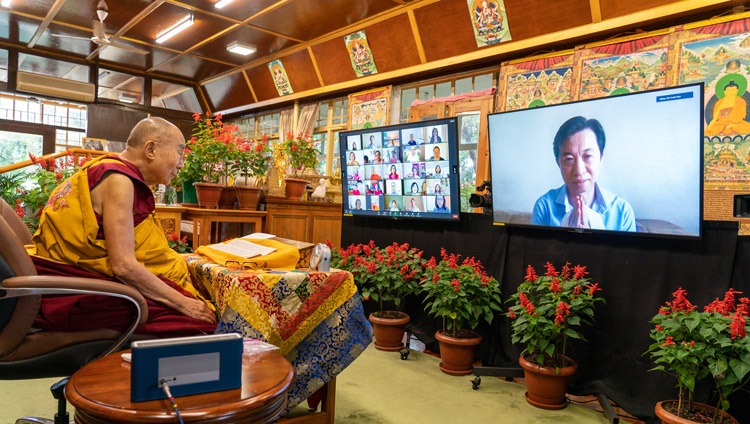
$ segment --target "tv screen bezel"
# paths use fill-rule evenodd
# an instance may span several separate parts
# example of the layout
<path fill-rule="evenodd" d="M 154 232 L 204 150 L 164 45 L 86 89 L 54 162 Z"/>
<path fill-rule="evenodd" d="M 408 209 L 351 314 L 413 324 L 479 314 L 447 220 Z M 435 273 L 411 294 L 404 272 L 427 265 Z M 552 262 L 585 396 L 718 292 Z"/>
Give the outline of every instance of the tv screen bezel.
<path fill-rule="evenodd" d="M 458 149 L 459 139 L 458 126 L 459 122 L 458 117 L 447 117 L 399 124 L 343 131 L 339 132 L 339 158 L 341 166 L 342 188 L 342 216 L 377 218 L 399 220 L 460 221 L 460 197 Z M 348 156 L 351 151 L 347 142 L 350 137 L 358 135 L 363 136 L 362 143 L 365 141 L 364 136 L 374 133 L 382 133 L 398 131 L 402 135 L 402 131 L 417 128 L 425 128 L 445 126 L 445 134 L 442 134 L 442 144 L 447 146 L 447 157 L 445 158 L 449 188 L 447 195 L 450 212 L 414 212 L 402 211 L 395 213 L 389 211 L 387 205 L 380 210 L 368 210 L 367 208 L 357 211 L 349 207 L 349 199 L 351 195 L 348 189 Z M 401 152 L 407 141 L 399 137 L 399 151 Z M 403 155 L 399 164 L 414 164 L 404 160 Z M 403 170 L 400 180 L 407 180 Z M 426 159 L 415 163 L 432 163 Z M 423 142 L 418 145 L 428 146 L 432 143 Z M 429 180 L 428 176 L 418 180 Z M 381 195 L 385 201 L 387 193 Z M 389 181 L 381 177 L 380 181 Z M 390 162 L 383 162 L 387 166 Z M 361 168 L 366 165 L 362 163 Z"/>
<path fill-rule="evenodd" d="M 705 117 L 705 94 L 703 82 L 698 82 L 629 93 L 607 97 L 599 97 L 543 106 L 535 108 L 499 112 L 488 114 L 487 128 L 488 132 L 488 149 L 493 200 L 492 206 L 493 224 L 502 226 L 539 229 L 543 230 L 606 235 L 625 235 L 629 236 L 689 239 L 699 240 L 703 237 L 704 199 L 704 139 Z M 493 127 L 499 125 L 493 117 L 518 113 L 532 113 L 536 110 L 557 108 L 561 110 L 570 109 L 568 116 L 587 115 L 586 118 L 596 118 L 596 114 L 578 113 L 579 109 L 576 105 L 584 104 L 588 105 L 598 102 L 616 102 L 624 97 L 656 95 L 660 93 L 677 92 L 686 89 L 696 93 L 695 100 L 699 107 L 698 116 L 700 120 L 697 129 L 699 133 L 696 137 L 698 141 L 696 163 L 697 169 L 690 172 L 697 172 L 696 190 L 697 224 L 694 232 L 675 233 L 665 232 L 626 231 L 602 229 L 585 229 L 569 227 L 540 225 L 529 222 L 514 222 L 511 218 L 506 220 L 498 219 L 498 198 L 507 187 L 501 187 L 500 183 L 496 180 L 493 166 L 497 166 L 497 160 L 493 161 L 493 157 L 499 154 L 493 146 Z M 548 140 L 544 139 L 544 148 L 550 162 L 555 163 L 552 148 L 553 135 Z M 607 130 L 607 125 L 603 123 L 608 143 L 611 138 Z M 609 144 L 607 143 L 603 157 L 607 157 Z M 506 215 L 514 212 L 511 210 L 505 210 Z M 622 111 L 620 117 L 627 116 Z M 494 144 L 499 142 L 495 137 Z M 550 163 L 542 162 L 547 166 Z M 636 212 L 636 221 L 638 216 Z"/>

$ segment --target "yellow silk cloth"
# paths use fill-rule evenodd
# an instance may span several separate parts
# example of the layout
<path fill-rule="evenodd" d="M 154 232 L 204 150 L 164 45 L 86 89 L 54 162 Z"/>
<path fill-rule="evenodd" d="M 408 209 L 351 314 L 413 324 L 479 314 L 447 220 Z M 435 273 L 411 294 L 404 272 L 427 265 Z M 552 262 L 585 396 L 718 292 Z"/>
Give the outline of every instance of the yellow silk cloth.
<path fill-rule="evenodd" d="M 294 269 L 300 258 L 299 250 L 295 247 L 272 239 L 240 238 L 243 240 L 267 247 L 271 247 L 277 249 L 269 254 L 248 258 L 212 248 L 211 245 L 204 245 L 197 248 L 195 253 L 206 257 L 215 263 L 223 265 L 227 265 L 231 263 L 236 263 L 238 268 L 244 268 L 261 269 L 265 268 L 290 270 Z"/>
<path fill-rule="evenodd" d="M 88 162 L 77 173 L 54 189 L 41 217 L 39 228 L 33 236 L 33 244 L 25 246 L 29 255 L 37 255 L 51 260 L 78 266 L 86 270 L 106 275 L 113 276 L 106 240 L 97 238 L 99 228 L 91 199 L 87 168 L 106 163 L 122 163 L 108 156 L 101 156 Z M 188 271 L 182 256 L 170 248 L 163 231 L 152 213 L 142 222 L 134 228 L 134 246 L 137 260 L 156 276 L 165 278 L 177 284 L 194 296 L 203 299 L 212 308 L 211 304 L 200 296 L 190 282 Z"/>
<path fill-rule="evenodd" d="M 230 307 L 272 344 L 279 347 L 281 355 L 286 355 L 324 320 L 354 295 L 357 291 L 352 274 L 347 271 L 335 270 L 327 273 L 314 271 L 296 270 L 291 271 L 267 270 L 231 269 L 213 262 L 197 254 L 186 256 L 186 261 L 193 280 L 200 291 L 214 300 L 220 317 L 226 308 Z"/>

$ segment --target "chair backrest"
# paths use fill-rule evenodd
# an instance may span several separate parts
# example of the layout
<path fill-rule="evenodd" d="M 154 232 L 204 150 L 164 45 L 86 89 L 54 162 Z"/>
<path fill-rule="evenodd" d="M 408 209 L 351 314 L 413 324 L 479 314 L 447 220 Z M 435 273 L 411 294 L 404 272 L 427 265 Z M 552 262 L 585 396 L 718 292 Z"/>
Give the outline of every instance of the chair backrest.
<path fill-rule="evenodd" d="M 4 241 L 0 246 L 0 288 L 5 279 L 13 276 L 36 275 L 37 273 L 32 261 L 25 249 L 19 235 L 23 235 L 22 229 L 28 235 L 29 231 L 20 219 L 4 200 L 0 199 L 0 240 Z M 41 296 L 25 296 L 21 298 L 0 299 L 0 357 L 16 348 L 30 330 L 38 313 L 41 303 Z M 17 221 L 14 229 L 7 221 L 13 222 L 13 217 Z M 7 215 L 7 210 L 11 210 L 12 216 Z M 27 235 L 29 243 L 32 238 Z M 18 222 L 23 228 L 18 227 Z"/>
<path fill-rule="evenodd" d="M 17 236 L 23 245 L 32 243 L 32 239 L 31 234 L 28 228 L 10 205 L 1 198 L 0 199 L 0 215 L 6 222 Z"/>

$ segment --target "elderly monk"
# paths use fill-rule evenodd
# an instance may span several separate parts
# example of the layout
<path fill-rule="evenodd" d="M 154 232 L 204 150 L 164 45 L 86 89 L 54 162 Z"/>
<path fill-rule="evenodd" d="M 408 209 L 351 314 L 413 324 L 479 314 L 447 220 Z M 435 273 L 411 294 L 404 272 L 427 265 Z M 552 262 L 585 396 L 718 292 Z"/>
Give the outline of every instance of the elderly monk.
<path fill-rule="evenodd" d="M 184 137 L 177 127 L 162 118 L 145 118 L 131 130 L 125 151 L 118 155 L 104 155 L 88 162 L 75 174 L 55 189 L 42 213 L 39 227 L 33 238 L 33 244 L 27 246 L 39 273 L 103 278 L 124 283 L 138 289 L 149 302 L 149 321 L 135 331 L 163 336 L 178 336 L 214 332 L 216 319 L 213 307 L 192 287 L 184 259 L 169 247 L 161 227 L 154 216 L 155 204 L 150 185 L 169 183 L 183 165 Z M 47 330 L 72 331 L 105 327 L 120 330 L 125 328 L 132 314 L 125 302 L 107 297 L 84 295 L 63 297 L 44 297 L 36 326 Z"/>

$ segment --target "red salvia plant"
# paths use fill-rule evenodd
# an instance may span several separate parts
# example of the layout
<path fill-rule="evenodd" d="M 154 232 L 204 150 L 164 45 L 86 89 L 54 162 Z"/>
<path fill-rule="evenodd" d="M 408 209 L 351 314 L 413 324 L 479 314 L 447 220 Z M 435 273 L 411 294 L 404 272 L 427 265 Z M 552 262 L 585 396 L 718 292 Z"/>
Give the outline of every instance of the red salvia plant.
<path fill-rule="evenodd" d="M 572 267 L 567 262 L 559 272 L 552 263 L 545 263 L 546 273 L 540 277 L 532 266 L 528 265 L 524 280 L 518 287 L 516 292 L 507 300 L 513 304 L 508 309 L 507 315 L 511 318 L 512 342 L 525 345 L 521 355 L 526 355 L 528 360 L 543 366 L 562 367 L 566 362 L 566 350 L 569 339 L 585 340 L 580 330 L 581 325 L 593 323 L 596 303 L 605 301 L 596 295 L 600 289 L 598 283 L 592 283 L 588 277 L 586 267 L 579 265 Z"/>
<path fill-rule="evenodd" d="M 678 396 L 677 411 L 669 411 L 685 419 L 693 414 L 693 394 L 698 381 L 705 378 L 712 377 L 718 396 L 717 410 L 715 415 L 705 422 L 720 423 L 720 411 L 727 411 L 729 406 L 728 396 L 743 387 L 747 383 L 750 370 L 750 340 L 747 336 L 748 331 L 747 320 L 750 301 L 747 297 L 738 297 L 742 293 L 729 288 L 721 299 L 716 299 L 701 309 L 688 300 L 686 291 L 680 287 L 672 294 L 673 300 L 665 303 L 651 320 L 654 327 L 649 334 L 653 342 L 646 351 L 657 366 L 652 369 L 663 371 L 675 377 L 677 382 Z"/>

